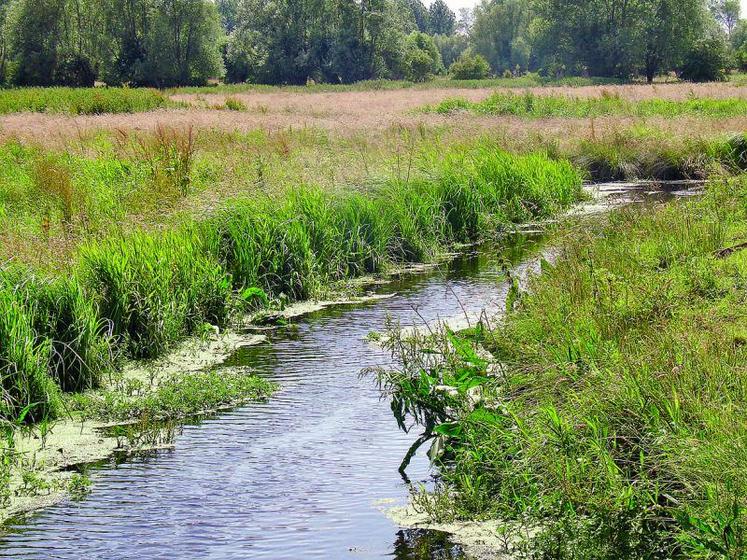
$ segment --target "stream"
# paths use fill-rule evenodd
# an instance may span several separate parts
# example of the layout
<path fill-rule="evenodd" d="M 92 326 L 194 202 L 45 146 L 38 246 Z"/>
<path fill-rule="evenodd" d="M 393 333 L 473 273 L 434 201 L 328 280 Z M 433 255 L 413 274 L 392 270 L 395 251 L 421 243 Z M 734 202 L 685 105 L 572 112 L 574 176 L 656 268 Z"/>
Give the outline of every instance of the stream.
<path fill-rule="evenodd" d="M 364 339 L 372 331 L 380 331 L 389 317 L 405 326 L 457 317 L 477 317 L 484 308 L 493 313 L 503 309 L 507 288 L 501 268 L 507 260 L 523 272 L 534 269 L 545 242 L 539 233 L 514 234 L 501 250 L 489 246 L 424 274 L 406 275 L 375 290 L 380 294 L 392 294 L 391 298 L 353 306 L 335 306 L 294 321 L 292 327 L 271 332 L 268 342 L 240 349 L 226 361 L 225 366 L 248 365 L 258 374 L 279 383 L 282 389 L 267 402 L 254 404 L 186 425 L 172 449 L 105 463 L 92 471 L 92 493 L 81 502 L 66 501 L 19 522 L 0 538 L 0 559 L 273 559 L 338 559 L 455 560 L 467 557 L 444 533 L 398 528 L 385 514 L 384 509 L 407 502 L 408 489 L 396 469 L 417 435 L 399 432 L 387 402 L 383 402 L 372 378 L 359 375 L 364 368 L 392 364 L 388 353 Z M 618 201 L 665 199 L 676 194 L 650 193 L 646 188 L 612 186 L 602 193 Z M 429 482 L 432 474 L 423 448 L 407 472 L 413 481 Z"/>

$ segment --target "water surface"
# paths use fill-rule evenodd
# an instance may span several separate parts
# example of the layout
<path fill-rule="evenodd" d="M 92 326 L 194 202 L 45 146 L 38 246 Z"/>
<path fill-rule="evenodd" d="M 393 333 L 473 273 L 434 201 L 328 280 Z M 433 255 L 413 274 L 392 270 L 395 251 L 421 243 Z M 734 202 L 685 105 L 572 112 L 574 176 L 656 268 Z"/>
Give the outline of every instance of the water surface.
<path fill-rule="evenodd" d="M 265 344 L 239 349 L 224 365 L 250 365 L 258 374 L 281 384 L 283 389 L 267 402 L 248 406 L 186 426 L 173 449 L 99 467 L 92 473 L 93 491 L 83 502 L 64 502 L 12 527 L 0 543 L 0 557 L 20 559 L 89 559 L 172 558 L 297 560 L 302 559 L 375 559 L 424 560 L 464 558 L 461 549 L 438 532 L 405 530 L 394 525 L 380 510 L 406 500 L 407 488 L 396 469 L 417 434 L 402 434 L 371 378 L 360 378 L 361 369 L 391 364 L 389 354 L 364 339 L 371 330 L 380 330 L 389 317 L 408 326 L 462 315 L 477 316 L 486 306 L 492 313 L 502 309 L 507 289 L 502 270 L 507 261 L 526 271 L 534 267 L 543 242 L 537 235 L 527 234 L 513 237 L 504 249 L 486 248 L 426 274 L 406 276 L 379 290 L 395 297 L 363 305 L 334 307 L 299 319 L 292 328 L 273 332 Z M 414 481 L 429 481 L 429 465 L 421 453 L 408 470 Z M 612 195 L 630 197 L 628 188 Z"/>

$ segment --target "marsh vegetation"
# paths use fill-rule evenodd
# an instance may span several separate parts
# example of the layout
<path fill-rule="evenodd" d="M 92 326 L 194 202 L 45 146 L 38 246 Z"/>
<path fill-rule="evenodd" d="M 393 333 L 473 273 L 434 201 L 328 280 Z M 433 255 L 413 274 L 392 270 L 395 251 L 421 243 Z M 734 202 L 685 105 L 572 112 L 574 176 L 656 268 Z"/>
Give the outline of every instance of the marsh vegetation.
<path fill-rule="evenodd" d="M 107 88 L 0 89 L 0 344 L 3 505 L 25 495 L 44 495 L 62 490 L 85 496 L 87 475 L 50 477 L 36 454 L 72 423 L 91 434 L 148 446 L 163 443 L 154 430 L 179 424 L 194 415 L 268 398 L 279 387 L 249 366 L 130 375 L 134 363 L 153 366 L 188 340 L 214 342 L 258 311 L 272 317 L 290 303 L 356 292 L 353 280 L 431 262 L 487 239 L 501 244 L 522 224 L 551 223 L 584 197 L 584 181 L 708 179 L 703 200 L 650 209 L 626 208 L 601 219 L 565 222 L 550 229 L 561 255 L 522 291 L 508 265 L 502 271 L 511 283 L 505 321 L 486 320 L 468 331 L 391 337 L 402 368 L 383 378 L 400 420 L 425 423 L 439 473 L 436 492 L 415 494 L 415 504 L 436 520 L 503 519 L 507 528 L 533 526 L 535 557 L 602 558 L 742 556 L 744 522 L 740 462 L 742 333 L 739 328 L 747 108 L 740 76 L 731 82 L 691 85 L 672 77 L 651 87 L 617 83 L 627 78 L 609 71 L 604 78 L 526 74 L 489 79 L 417 81 L 375 80 L 346 84 L 198 86 L 168 90 Z M 430 50 L 429 40 L 418 35 L 409 40 L 413 50 Z"/>

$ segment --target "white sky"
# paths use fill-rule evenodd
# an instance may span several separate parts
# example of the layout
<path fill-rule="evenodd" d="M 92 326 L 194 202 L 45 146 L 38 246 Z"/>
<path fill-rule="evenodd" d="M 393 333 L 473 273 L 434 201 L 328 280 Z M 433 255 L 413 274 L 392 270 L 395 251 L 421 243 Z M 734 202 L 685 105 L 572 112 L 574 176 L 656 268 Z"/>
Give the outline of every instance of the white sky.
<path fill-rule="evenodd" d="M 453 11 L 458 14 L 459 8 L 471 8 L 475 6 L 478 2 L 477 0 L 445 0 L 446 2 Z M 747 7 L 747 0 L 741 0 L 743 4 L 743 12 Z M 431 1 L 425 1 L 424 4 L 429 5 Z"/>

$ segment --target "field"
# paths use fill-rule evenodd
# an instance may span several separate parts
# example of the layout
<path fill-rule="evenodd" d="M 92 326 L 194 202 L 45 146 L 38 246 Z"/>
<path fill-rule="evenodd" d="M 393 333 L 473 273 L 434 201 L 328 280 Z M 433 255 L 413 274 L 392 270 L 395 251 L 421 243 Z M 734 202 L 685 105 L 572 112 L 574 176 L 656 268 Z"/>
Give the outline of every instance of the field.
<path fill-rule="evenodd" d="M 0 470 L 7 483 L 2 503 L 10 503 L 21 472 L 35 472 L 13 449 L 20 429 L 40 430 L 69 413 L 82 422 L 113 422 L 148 431 L 156 424 L 271 394 L 274 387 L 248 374 L 220 377 L 210 372 L 163 377 L 149 384 L 122 374 L 133 361 L 162 358 L 186 340 L 225 331 L 248 314 L 335 293 L 348 280 L 417 263 L 429 263 L 465 244 L 499 238 L 520 224 L 552 218 L 583 198 L 583 181 L 709 179 L 715 182 L 705 202 L 653 215 L 625 211 L 606 222 L 559 233 L 567 258 L 536 284 L 503 328 L 466 336 L 515 369 L 506 383 L 517 392 L 513 417 L 537 437 L 497 442 L 509 428 L 465 420 L 464 431 L 491 450 L 490 474 L 461 455 L 464 442 L 454 437 L 454 461 L 443 463 L 445 489 L 433 514 L 458 519 L 540 510 L 568 525 L 553 525 L 541 545 L 550 550 L 573 530 L 591 551 L 596 545 L 589 524 L 625 514 L 637 524 L 663 514 L 670 525 L 685 514 L 712 526 L 721 504 L 695 502 L 726 481 L 703 474 L 712 459 L 720 470 L 742 458 L 726 445 L 738 423 L 717 422 L 717 392 L 723 388 L 730 419 L 743 412 L 742 388 L 728 386 L 728 373 L 739 369 L 743 333 L 730 323 L 728 341 L 714 327 L 731 308 L 740 310 L 741 253 L 722 261 L 713 252 L 741 241 L 743 174 L 747 167 L 747 87 L 743 83 L 623 85 L 586 79 L 552 84 L 532 77 L 462 84 L 377 82 L 349 86 L 188 88 L 168 91 L 115 89 L 0 90 L 0 338 L 3 400 L 0 411 L 9 441 Z M 711 538 L 682 525 L 680 534 L 655 526 L 640 546 L 674 547 L 672 539 L 687 538 L 676 550 L 692 552 Z M 691 324 L 705 328 L 695 365 L 680 363 L 662 348 L 670 336 L 681 342 L 701 336 Z M 599 442 L 615 432 L 640 434 L 643 425 L 666 432 L 666 443 L 648 440 L 608 450 Z M 685 442 L 700 446 L 710 429 L 714 439 L 694 458 L 683 460 Z M 575 346 L 569 344 L 562 317 L 574 306 Z M 548 444 L 564 451 L 563 462 L 529 460 L 543 456 Z M 629 374 L 647 363 L 653 369 L 642 379 Z M 504 444 L 524 457 L 521 461 L 502 456 Z M 647 291 L 650 285 L 666 286 L 666 298 Z M 666 384 L 656 377 L 685 366 Z M 708 363 L 720 369 L 719 376 L 704 378 Z M 591 395 L 610 392 L 609 399 L 596 403 Z M 590 259 L 599 264 L 592 273 L 583 266 Z M 728 489 L 736 504 L 741 487 Z M 661 510 L 639 506 L 652 499 Z M 681 506 L 661 505 L 669 496 Z M 492 479 L 499 468 L 507 481 Z M 656 412 L 640 402 L 656 402 Z M 525 480 L 547 480 L 547 487 Z"/>

